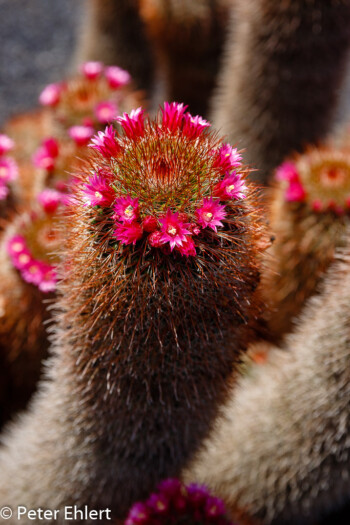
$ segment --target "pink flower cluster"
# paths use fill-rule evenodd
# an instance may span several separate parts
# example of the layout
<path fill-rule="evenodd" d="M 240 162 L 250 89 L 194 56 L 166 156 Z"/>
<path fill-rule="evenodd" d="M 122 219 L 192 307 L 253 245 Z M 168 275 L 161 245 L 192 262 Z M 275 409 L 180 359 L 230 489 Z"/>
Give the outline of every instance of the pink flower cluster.
<path fill-rule="evenodd" d="M 124 524 L 127 525 L 151 525 L 155 524 L 160 525 L 179 525 L 183 523 L 194 525 L 210 524 L 217 525 L 234 525 L 225 516 L 226 511 L 223 501 L 218 498 L 211 496 L 209 492 L 205 487 L 193 484 L 188 486 L 183 485 L 178 479 L 170 479 L 161 483 L 158 488 L 158 492 L 152 494 L 144 504 L 140 502 L 133 505 Z"/>
<path fill-rule="evenodd" d="M 18 177 L 18 168 L 17 164 L 14 159 L 6 154 L 14 148 L 14 142 L 8 136 L 4 134 L 0 134 L 0 201 L 6 198 L 9 192 L 8 184 L 10 183 Z"/>
<path fill-rule="evenodd" d="M 56 271 L 54 266 L 34 258 L 31 253 L 23 236 L 19 235 L 15 235 L 7 242 L 7 250 L 13 265 L 20 273 L 24 281 L 36 285 L 41 291 L 46 293 L 54 291 L 56 287 Z"/>
<path fill-rule="evenodd" d="M 117 240 L 126 245 L 134 244 L 146 234 L 150 246 L 171 253 L 175 248 L 182 256 L 196 256 L 196 245 L 194 240 L 206 227 L 217 233 L 217 228 L 224 226 L 222 221 L 226 218 L 225 204 L 220 202 L 238 199 L 244 199 L 247 188 L 237 168 L 241 167 L 241 157 L 237 151 L 228 144 L 224 144 L 219 148 L 211 152 L 213 170 L 218 177 L 218 182 L 212 186 L 212 195 L 202 199 L 191 215 L 168 208 L 165 212 L 158 216 L 144 215 L 140 209 L 139 200 L 128 195 L 118 196 L 110 185 L 110 176 L 99 170 L 91 175 L 83 187 L 83 200 L 85 206 L 113 207 L 114 211 L 113 218 L 115 222 L 114 233 Z M 161 121 L 156 124 L 165 135 L 180 133 L 190 141 L 196 141 L 210 124 L 199 116 L 193 117 L 185 111 L 187 107 L 182 104 L 165 102 L 162 110 Z M 98 151 L 107 162 L 123 153 L 122 138 L 119 138 L 111 124 L 103 132 L 99 132 L 92 140 L 89 146 Z M 140 106 L 129 114 L 125 113 L 116 119 L 123 129 L 125 137 L 133 141 L 146 137 L 147 128 L 143 110 Z"/>
<path fill-rule="evenodd" d="M 278 167 L 276 171 L 276 180 L 280 181 L 284 181 L 287 183 L 287 187 L 285 197 L 288 202 L 300 202 L 305 201 L 306 193 L 300 180 L 298 172 L 294 163 L 287 161 Z"/>

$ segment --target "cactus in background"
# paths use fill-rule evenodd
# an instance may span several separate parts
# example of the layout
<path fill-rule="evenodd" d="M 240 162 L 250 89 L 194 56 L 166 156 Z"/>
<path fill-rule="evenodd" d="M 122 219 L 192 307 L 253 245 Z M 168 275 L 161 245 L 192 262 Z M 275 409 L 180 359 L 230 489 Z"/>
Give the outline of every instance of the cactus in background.
<path fill-rule="evenodd" d="M 130 72 L 138 89 L 142 89 L 149 93 L 152 87 L 153 81 L 154 60 L 146 34 L 143 22 L 139 16 L 138 4 L 137 0 L 106 0 L 102 3 L 98 0 L 88 0 L 79 33 L 77 48 L 75 52 L 74 63 L 78 64 L 84 61 L 102 61 L 109 65 L 116 63 Z"/>
<path fill-rule="evenodd" d="M 92 152 L 80 176 L 71 203 L 70 232 L 65 249 L 54 348 L 55 358 L 50 362 L 49 379 L 43 386 L 30 411 L 9 433 L 1 453 L 0 501 L 10 505 L 20 501 L 26 506 L 60 508 L 66 504 L 89 505 L 93 508 L 111 508 L 115 518 L 124 518 L 132 503 L 145 497 L 166 477 L 178 475 L 208 433 L 232 383 L 237 363 L 251 336 L 251 328 L 261 304 L 256 294 L 264 232 L 254 190 L 244 182 L 248 170 L 242 165 L 238 152 L 208 131 L 209 123 L 198 116 L 191 116 L 182 104 L 166 104 L 155 121 L 146 120 L 141 107 L 119 118 L 121 135 L 111 126 L 92 140 Z"/>
<path fill-rule="evenodd" d="M 42 359 L 47 356 L 48 342 L 45 324 L 50 317 L 45 300 L 52 299 L 56 284 L 55 265 L 57 261 L 53 255 L 48 255 L 57 250 L 62 240 L 57 230 L 58 208 L 63 206 L 63 195 L 50 189 L 39 195 L 42 204 L 18 215 L 7 225 L 3 233 L 0 245 L 0 302 L 1 306 L 0 325 L 0 349 L 2 390 L 0 400 L 0 426 L 16 411 L 23 408 L 34 391 L 39 377 Z"/>
<path fill-rule="evenodd" d="M 350 154 L 340 150 L 325 148 L 311 148 L 305 153 L 294 157 L 280 166 L 276 172 L 277 183 L 270 200 L 270 227 L 275 236 L 275 241 L 271 248 L 272 257 L 267 261 L 266 270 L 263 274 L 261 289 L 265 300 L 270 306 L 268 317 L 268 337 L 276 342 L 293 327 L 293 322 L 301 310 L 307 298 L 318 292 L 318 286 L 325 272 L 334 259 L 335 251 L 345 245 L 346 240 L 345 231 L 349 225 L 350 203 Z"/>
<path fill-rule="evenodd" d="M 164 481 L 159 485 L 156 493 L 151 494 L 147 501 L 143 503 L 137 503 L 133 505 L 125 522 L 125 525 L 153 525 L 155 522 L 158 525 L 179 525 L 183 524 L 190 525 L 233 525 L 226 516 L 226 511 L 223 501 L 215 497 L 211 496 L 206 487 L 193 484 L 186 486 L 176 479 L 169 479 Z"/>
<path fill-rule="evenodd" d="M 185 476 L 186 481 L 194 480 L 206 484 L 236 512 L 253 516 L 264 524 L 302 524 L 317 522 L 324 518 L 326 523 L 339 523 L 326 517 L 343 505 L 349 505 L 349 446 L 350 354 L 349 350 L 350 256 L 348 247 L 344 255 L 331 266 L 321 294 L 310 299 L 301 316 L 299 325 L 286 339 L 282 352 L 272 351 L 270 362 L 264 366 L 257 365 L 240 383 L 223 411 L 223 418 L 199 456 Z"/>
<path fill-rule="evenodd" d="M 216 83 L 216 79 L 220 64 L 220 60 L 226 32 L 228 13 L 228 2 L 224 0 L 195 0 L 179 1 L 140 0 L 140 15 L 143 20 L 155 58 L 155 73 L 157 81 L 157 88 L 153 94 L 153 98 L 157 98 L 156 102 L 166 99 L 180 100 L 187 104 L 191 112 L 207 115 L 209 102 Z"/>
<path fill-rule="evenodd" d="M 246 160 L 261 170 L 252 175 L 265 183 L 268 176 L 286 157 L 295 151 L 302 151 L 307 144 L 317 143 L 329 133 L 334 116 L 340 88 L 343 80 L 350 42 L 350 3 L 346 0 L 313 0 L 309 2 L 302 0 L 287 0 L 279 3 L 274 0 L 236 0 L 235 13 L 231 20 L 232 30 L 226 45 L 226 58 L 219 80 L 218 92 L 213 104 L 213 119 L 215 126 L 227 134 L 230 141 L 235 143 L 240 139 L 247 149 Z"/>

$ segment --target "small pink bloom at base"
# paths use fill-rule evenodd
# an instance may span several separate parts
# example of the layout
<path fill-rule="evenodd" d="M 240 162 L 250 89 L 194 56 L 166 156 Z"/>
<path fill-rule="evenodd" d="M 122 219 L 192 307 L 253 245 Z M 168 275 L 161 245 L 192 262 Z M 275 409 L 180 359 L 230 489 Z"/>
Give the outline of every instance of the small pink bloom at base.
<path fill-rule="evenodd" d="M 148 242 L 152 247 L 157 248 L 161 247 L 164 243 L 162 240 L 162 237 L 163 235 L 161 231 L 153 231 L 148 238 Z"/>
<path fill-rule="evenodd" d="M 216 184 L 213 190 L 214 195 L 222 200 L 239 199 L 243 199 L 247 197 L 244 192 L 248 190 L 243 179 L 235 172 L 227 176 L 222 180 Z"/>
<path fill-rule="evenodd" d="M 183 240 L 182 246 L 178 246 L 177 249 L 183 256 L 195 256 L 196 254 L 196 248 L 193 239 L 189 236 L 188 235 L 184 241 Z"/>
<path fill-rule="evenodd" d="M 129 83 L 131 79 L 130 75 L 127 71 L 120 68 L 116 66 L 110 66 L 105 69 L 105 76 L 109 85 L 113 89 L 117 89 Z"/>
<path fill-rule="evenodd" d="M 51 107 L 55 106 L 59 103 L 61 94 L 61 85 L 59 84 L 48 84 L 41 93 L 39 97 L 39 101 L 41 105 L 47 106 L 51 106 Z"/>
<path fill-rule="evenodd" d="M 31 259 L 31 261 L 22 269 L 21 270 L 21 274 L 24 280 L 29 283 L 34 284 L 38 286 L 40 284 L 42 277 L 42 269 L 41 264 L 40 262 L 35 260 L 36 259 Z"/>
<path fill-rule="evenodd" d="M 193 117 L 190 113 L 186 113 L 184 116 L 185 121 L 183 129 L 183 134 L 191 139 L 195 139 L 201 135 L 205 128 L 211 126 L 211 124 L 198 115 Z"/>
<path fill-rule="evenodd" d="M 81 71 L 86 78 L 90 80 L 94 80 L 98 77 L 99 77 L 102 72 L 104 67 L 102 63 L 97 61 L 90 61 L 82 64 L 81 69 Z"/>
<path fill-rule="evenodd" d="M 117 117 L 117 121 L 123 128 L 127 137 L 130 138 L 136 138 L 144 136 L 144 110 L 140 107 L 135 110 L 131 110 L 130 114 L 124 113 L 122 117 Z"/>
<path fill-rule="evenodd" d="M 139 214 L 139 208 L 138 199 L 133 199 L 129 196 L 124 197 L 120 197 L 116 199 L 114 207 L 115 214 L 115 218 L 123 223 L 132 223 L 138 218 Z"/>
<path fill-rule="evenodd" d="M 97 119 L 100 122 L 105 124 L 110 122 L 117 117 L 118 113 L 118 109 L 115 103 L 106 101 L 100 103 L 96 106 L 94 111 Z"/>
<path fill-rule="evenodd" d="M 27 248 L 26 242 L 24 237 L 20 235 L 15 235 L 8 240 L 7 246 L 7 250 L 10 256 L 16 256 L 20 253 L 28 249 Z"/>
<path fill-rule="evenodd" d="M 47 188 L 38 194 L 38 200 L 47 214 L 48 213 L 54 213 L 62 202 L 64 198 L 63 194 L 53 189 Z"/>
<path fill-rule="evenodd" d="M 161 240 L 165 243 L 169 242 L 171 250 L 172 251 L 175 246 L 182 246 L 182 243 L 186 240 L 186 236 L 191 233 L 188 229 L 188 224 L 181 221 L 178 213 L 172 213 L 170 209 L 169 209 L 164 217 L 159 219 L 159 221 L 162 225 L 161 229 L 162 235 Z"/>
<path fill-rule="evenodd" d="M 218 151 L 214 152 L 215 157 L 213 167 L 222 169 L 224 172 L 229 171 L 235 168 L 240 166 L 242 158 L 240 154 L 238 153 L 236 148 L 232 148 L 231 144 L 223 144 Z"/>
<path fill-rule="evenodd" d="M 137 241 L 141 238 L 143 234 L 143 230 L 141 225 L 136 222 L 131 223 L 119 223 L 115 225 L 114 234 L 117 240 L 118 240 L 123 244 L 133 244 L 135 245 Z"/>
<path fill-rule="evenodd" d="M 199 224 L 204 228 L 208 227 L 212 229 L 216 232 L 218 226 L 223 226 L 221 220 L 225 218 L 227 214 L 225 211 L 225 206 L 220 204 L 212 198 L 204 198 L 202 206 L 196 210 L 196 214 L 197 218 Z"/>
<path fill-rule="evenodd" d="M 112 125 L 106 127 L 104 132 L 100 131 L 98 134 L 93 137 L 89 146 L 90 147 L 100 152 L 104 158 L 110 158 L 117 155 L 121 151 L 120 145 L 117 141 L 116 134 L 114 129 Z"/>
<path fill-rule="evenodd" d="M 18 168 L 17 164 L 13 158 L 9 157 L 4 157 L 0 158 L 0 183 L 5 184 L 9 182 L 11 182 L 17 179 L 18 175 Z"/>
<path fill-rule="evenodd" d="M 0 134 L 0 156 L 7 153 L 11 150 L 12 150 L 14 146 L 14 142 L 11 138 L 4 134 Z"/>
<path fill-rule="evenodd" d="M 184 113 L 187 107 L 181 104 L 175 102 L 169 103 L 164 101 L 164 108 L 165 109 L 161 108 L 162 114 L 162 126 L 172 132 L 174 132 L 181 127 Z"/>
<path fill-rule="evenodd" d="M 318 212 L 322 211 L 323 207 L 323 205 L 321 201 L 319 200 L 314 200 L 311 204 L 313 211 Z"/>
<path fill-rule="evenodd" d="M 94 128 L 90 127 L 91 126 L 75 125 L 77 126 L 72 126 L 68 131 L 70 137 L 75 141 L 76 145 L 80 147 L 84 146 L 89 142 L 95 131 Z"/>
<path fill-rule="evenodd" d="M 287 202 L 299 202 L 304 200 L 306 196 L 306 193 L 302 185 L 299 181 L 291 181 L 286 191 L 285 196 Z"/>
<path fill-rule="evenodd" d="M 14 267 L 21 271 L 27 267 L 32 261 L 33 260 L 30 251 L 29 251 L 26 246 L 21 252 L 11 254 L 11 260 Z"/>
<path fill-rule="evenodd" d="M 38 281 L 38 287 L 41 291 L 45 293 L 54 292 L 56 289 L 57 278 L 56 273 L 56 269 L 52 266 L 46 263 L 39 263 L 40 269 L 40 278 Z"/>
<path fill-rule="evenodd" d="M 113 189 L 109 187 L 109 186 L 104 179 L 100 174 L 95 173 L 88 179 L 88 183 L 84 185 L 83 194 L 83 198 L 86 204 L 84 205 L 97 206 L 107 206 L 111 205 L 115 198 L 115 193 Z"/>

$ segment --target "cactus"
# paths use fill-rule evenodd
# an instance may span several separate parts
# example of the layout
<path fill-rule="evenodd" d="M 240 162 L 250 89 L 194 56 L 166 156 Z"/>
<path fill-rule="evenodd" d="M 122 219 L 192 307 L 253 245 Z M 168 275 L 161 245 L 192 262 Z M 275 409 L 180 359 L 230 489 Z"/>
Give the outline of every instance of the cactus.
<path fill-rule="evenodd" d="M 181 104 L 166 104 L 155 121 L 145 120 L 141 107 L 119 118 L 122 132 L 118 135 L 112 126 L 92 139 L 92 153 L 81 173 L 71 204 L 70 233 L 65 248 L 55 333 L 54 356 L 49 368 L 50 379 L 42 386 L 30 412 L 10 431 L 1 454 L 0 502 L 59 508 L 70 502 L 100 508 L 109 507 L 116 518 L 123 518 L 133 502 L 145 498 L 163 478 L 177 476 L 209 431 L 231 383 L 239 356 L 245 350 L 260 303 L 255 291 L 258 283 L 263 230 L 254 190 L 244 182 L 248 169 L 242 165 L 237 151 L 208 131 L 209 123 L 198 116 L 192 117 Z"/>
<path fill-rule="evenodd" d="M 328 2 L 321 0 L 290 0 L 279 2 L 272 0 L 236 0 L 235 12 L 231 22 L 232 30 L 227 40 L 225 52 L 226 58 L 220 76 L 217 96 L 213 104 L 212 118 L 216 126 L 228 135 L 230 141 L 234 143 L 241 139 L 247 150 L 246 161 L 259 168 L 259 172 L 252 175 L 264 183 L 272 171 L 289 155 L 295 151 L 302 151 L 307 144 L 314 144 L 323 139 L 330 132 L 340 88 L 343 80 L 350 41 L 350 6 L 348 0 L 332 0 Z"/>
<path fill-rule="evenodd" d="M 223 411 L 223 418 L 199 456 L 184 477 L 187 482 L 194 479 L 209 486 L 238 516 L 242 513 L 260 520 L 263 525 L 317 523 L 324 518 L 326 523 L 339 523 L 326 517 L 343 505 L 349 505 L 349 405 L 350 393 L 349 360 L 350 253 L 348 248 L 330 268 L 321 294 L 310 299 L 294 332 L 288 336 L 281 350 L 270 347 L 270 362 L 263 366 L 257 365 L 243 378 Z"/>
<path fill-rule="evenodd" d="M 301 155 L 296 155 L 279 167 L 276 172 L 276 184 L 271 196 L 270 207 L 270 226 L 275 238 L 262 280 L 261 290 L 265 299 L 270 305 L 271 314 L 269 314 L 268 325 L 269 337 L 276 342 L 292 328 L 294 320 L 300 312 L 307 298 L 316 293 L 320 282 L 334 258 L 335 251 L 345 245 L 346 241 L 345 231 L 349 225 L 350 199 L 350 155 L 346 152 L 328 147 L 310 149 Z"/>

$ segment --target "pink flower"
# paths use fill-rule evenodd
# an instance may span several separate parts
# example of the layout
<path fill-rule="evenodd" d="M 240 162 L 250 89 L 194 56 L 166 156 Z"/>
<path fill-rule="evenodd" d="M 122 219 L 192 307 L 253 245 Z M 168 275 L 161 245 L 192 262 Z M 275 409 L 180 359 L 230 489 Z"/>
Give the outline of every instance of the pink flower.
<path fill-rule="evenodd" d="M 98 132 L 98 134 L 94 136 L 89 145 L 89 147 L 93 148 L 100 152 L 104 158 L 110 158 L 116 155 L 120 152 L 120 146 L 116 139 L 116 135 L 114 129 L 112 125 L 106 127 L 104 132 Z"/>
<path fill-rule="evenodd" d="M 110 122 L 117 117 L 118 113 L 118 109 L 116 105 L 113 102 L 106 101 L 99 103 L 95 108 L 95 114 L 98 121 L 102 123 L 106 123 Z"/>
<path fill-rule="evenodd" d="M 37 261 L 39 264 L 39 272 L 37 285 L 40 290 L 45 293 L 51 292 L 55 291 L 57 279 L 55 267 L 49 264 Z"/>
<path fill-rule="evenodd" d="M 144 231 L 151 233 L 155 231 L 156 230 L 158 226 L 158 222 L 156 218 L 152 216 L 147 216 L 143 219 L 142 224 Z"/>
<path fill-rule="evenodd" d="M 58 145 L 57 141 L 53 138 L 49 138 L 44 140 L 40 146 L 34 154 L 32 159 L 35 166 L 38 168 L 44 169 L 49 171 L 54 169 L 55 164 L 55 160 L 57 157 L 59 152 Z"/>
<path fill-rule="evenodd" d="M 248 189 L 243 179 L 236 172 L 232 172 L 234 173 L 228 175 L 222 180 L 216 184 L 213 191 L 215 196 L 219 197 L 221 200 L 238 199 L 242 199 L 246 198 L 246 194 L 242 193 Z"/>
<path fill-rule="evenodd" d="M 162 122 L 163 128 L 165 128 L 172 132 L 174 132 L 181 127 L 182 122 L 184 113 L 187 107 L 182 104 L 179 104 L 175 102 L 169 103 L 164 101 L 164 109 L 161 109 L 162 113 Z"/>
<path fill-rule="evenodd" d="M 142 137 L 144 133 L 144 110 L 140 107 L 135 110 L 132 110 L 130 114 L 124 113 L 122 117 L 117 117 L 117 121 L 123 128 L 128 138 L 135 138 Z"/>
<path fill-rule="evenodd" d="M 163 233 L 160 231 L 154 231 L 153 234 L 152 232 L 148 238 L 148 241 L 151 246 L 157 248 L 163 245 L 164 243 L 162 240 Z"/>
<path fill-rule="evenodd" d="M 94 131 L 93 127 L 81 125 L 76 125 L 69 128 L 68 132 L 70 137 L 74 140 L 77 146 L 82 147 L 80 146 L 85 146 L 90 140 L 94 133 Z"/>
<path fill-rule="evenodd" d="M 190 235 L 190 231 L 187 229 L 188 225 L 187 223 L 183 223 L 179 218 L 179 213 L 172 213 L 169 208 L 165 216 L 165 217 L 159 219 L 159 221 L 162 225 L 161 231 L 162 233 L 161 241 L 164 243 L 169 242 L 171 250 L 172 251 L 175 246 L 182 246 L 182 243 L 186 240 L 186 236 Z"/>
<path fill-rule="evenodd" d="M 187 236 L 183 242 L 182 245 L 177 247 L 178 251 L 184 256 L 195 256 L 196 254 L 196 248 L 193 240 L 191 236 Z"/>
<path fill-rule="evenodd" d="M 18 168 L 17 164 L 13 158 L 9 157 L 4 157 L 0 158 L 0 183 L 5 184 L 14 180 L 18 177 Z"/>
<path fill-rule="evenodd" d="M 32 261 L 33 260 L 30 252 L 26 247 L 18 253 L 12 252 L 11 255 L 11 260 L 14 267 L 21 271 L 22 270 L 26 268 Z"/>
<path fill-rule="evenodd" d="M 242 158 L 240 154 L 238 153 L 236 148 L 232 148 L 231 144 L 223 144 L 215 154 L 215 157 L 213 165 L 214 168 L 220 168 L 224 171 L 231 171 L 232 169 L 240 166 Z"/>
<path fill-rule="evenodd" d="M 47 188 L 38 194 L 38 200 L 47 214 L 48 213 L 54 213 L 57 209 L 59 205 L 63 202 L 65 196 L 60 192 L 53 189 Z"/>
<path fill-rule="evenodd" d="M 139 206 L 137 198 L 133 199 L 129 196 L 124 197 L 120 197 L 116 199 L 114 207 L 115 214 L 115 218 L 123 223 L 131 223 L 135 221 L 139 216 Z"/>
<path fill-rule="evenodd" d="M 211 124 L 198 115 L 193 117 L 189 112 L 184 115 L 185 123 L 183 129 L 183 134 L 189 138 L 194 139 L 200 136 L 205 128 L 211 126 Z"/>
<path fill-rule="evenodd" d="M 60 100 L 61 90 L 61 85 L 56 83 L 57 84 L 51 84 L 47 85 L 41 93 L 39 97 L 39 101 L 41 105 L 48 106 L 54 106 L 58 104 Z"/>
<path fill-rule="evenodd" d="M 89 61 L 84 63 L 83 63 L 81 67 L 81 71 L 86 78 L 90 80 L 95 80 L 102 72 L 104 67 L 102 63 L 97 61 Z"/>
<path fill-rule="evenodd" d="M 26 242 L 24 237 L 20 235 L 15 235 L 8 240 L 7 247 L 7 251 L 11 257 L 15 257 L 20 253 L 28 249 L 27 248 Z"/>
<path fill-rule="evenodd" d="M 143 234 L 143 230 L 141 225 L 136 222 L 131 223 L 117 223 L 115 226 L 114 234 L 117 239 L 123 244 L 136 244 L 137 240 L 141 238 Z"/>
<path fill-rule="evenodd" d="M 306 196 L 306 193 L 301 183 L 297 180 L 296 181 L 292 181 L 290 182 L 285 194 L 286 200 L 289 202 L 299 202 L 304 200 Z"/>
<path fill-rule="evenodd" d="M 275 176 L 277 181 L 289 181 L 287 182 L 295 181 L 299 181 L 299 175 L 296 168 L 296 165 L 292 162 L 287 161 L 287 162 L 282 163 L 276 170 L 276 174 Z"/>
<path fill-rule="evenodd" d="M 9 193 L 9 189 L 6 185 L 6 184 L 0 181 L 0 201 L 6 199 Z"/>
<path fill-rule="evenodd" d="M 126 71 L 116 66 L 110 66 L 105 69 L 105 75 L 109 85 L 113 89 L 117 89 L 129 83 L 131 79 L 130 74 Z"/>
<path fill-rule="evenodd" d="M 13 149 L 14 145 L 14 141 L 11 138 L 4 134 L 0 134 L 0 155 L 2 155 L 8 152 Z"/>
<path fill-rule="evenodd" d="M 42 279 L 42 269 L 40 261 L 34 260 L 36 259 L 31 258 L 31 259 L 28 264 L 27 264 L 22 268 L 20 269 L 21 273 L 22 276 L 25 281 L 32 284 L 39 285 Z"/>
<path fill-rule="evenodd" d="M 204 228 L 208 227 L 212 229 L 216 232 L 217 230 L 217 226 L 223 226 L 221 220 L 225 218 L 227 214 L 225 211 L 225 206 L 218 203 L 211 198 L 204 198 L 202 206 L 196 210 L 197 219 L 199 224 Z"/>
<path fill-rule="evenodd" d="M 113 190 L 106 182 L 101 175 L 95 173 L 89 178 L 88 183 L 84 185 L 84 199 L 86 203 L 85 205 L 94 206 L 108 206 L 112 204 L 115 198 L 115 194 Z"/>

